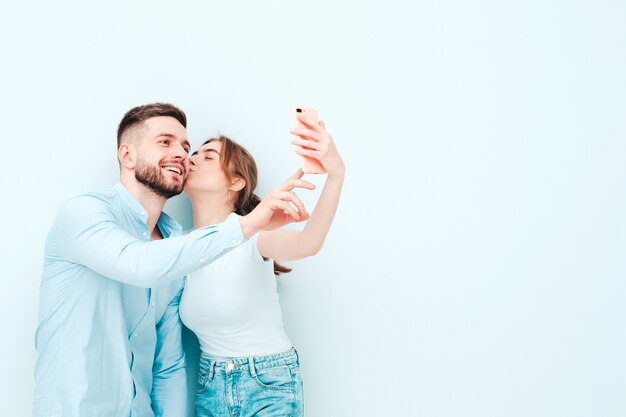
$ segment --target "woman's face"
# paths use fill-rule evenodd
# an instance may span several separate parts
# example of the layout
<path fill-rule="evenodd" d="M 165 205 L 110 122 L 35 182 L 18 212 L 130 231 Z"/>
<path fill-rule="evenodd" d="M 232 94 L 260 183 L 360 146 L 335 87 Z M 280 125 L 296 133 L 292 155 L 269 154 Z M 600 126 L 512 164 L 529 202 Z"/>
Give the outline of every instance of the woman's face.
<path fill-rule="evenodd" d="M 190 158 L 189 173 L 184 188 L 186 193 L 190 195 L 190 191 L 217 192 L 224 193 L 228 188 L 228 184 L 226 176 L 221 167 L 220 160 L 220 154 L 223 144 L 219 141 L 214 141 L 200 147 L 195 155 Z"/>

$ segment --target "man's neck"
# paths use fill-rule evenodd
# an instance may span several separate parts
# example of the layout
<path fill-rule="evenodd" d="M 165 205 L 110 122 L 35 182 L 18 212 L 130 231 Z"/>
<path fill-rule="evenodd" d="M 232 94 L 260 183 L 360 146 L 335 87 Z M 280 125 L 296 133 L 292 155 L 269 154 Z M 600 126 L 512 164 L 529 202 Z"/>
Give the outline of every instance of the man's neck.
<path fill-rule="evenodd" d="M 158 230 L 155 230 L 157 222 L 160 216 L 167 199 L 164 197 L 157 194 L 144 185 L 136 181 L 132 181 L 121 178 L 121 182 L 132 196 L 140 203 L 148 215 L 146 223 L 153 239 L 160 234 Z"/>

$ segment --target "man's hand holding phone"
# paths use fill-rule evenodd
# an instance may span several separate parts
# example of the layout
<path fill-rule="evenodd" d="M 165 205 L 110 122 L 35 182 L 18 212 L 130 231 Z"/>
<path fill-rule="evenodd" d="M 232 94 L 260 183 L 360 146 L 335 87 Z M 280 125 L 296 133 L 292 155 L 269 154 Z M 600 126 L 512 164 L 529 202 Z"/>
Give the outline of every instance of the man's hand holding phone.
<path fill-rule="evenodd" d="M 254 210 L 245 216 L 240 217 L 240 222 L 244 236 L 250 237 L 262 230 L 268 231 L 276 229 L 290 223 L 303 221 L 307 220 L 309 216 L 302 202 L 293 191 L 296 187 L 311 190 L 315 189 L 315 185 L 305 180 L 300 179 L 304 173 L 300 169 L 280 186 L 274 190 L 269 194 L 256 206 Z"/>

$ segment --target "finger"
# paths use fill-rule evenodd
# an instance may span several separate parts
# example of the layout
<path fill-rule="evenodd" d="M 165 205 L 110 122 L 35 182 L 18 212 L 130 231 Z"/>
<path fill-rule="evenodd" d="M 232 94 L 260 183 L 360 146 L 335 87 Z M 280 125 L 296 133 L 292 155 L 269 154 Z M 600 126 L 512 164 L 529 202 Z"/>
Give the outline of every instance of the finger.
<path fill-rule="evenodd" d="M 319 125 L 324 129 L 326 129 L 325 124 L 321 119 L 319 122 Z"/>
<path fill-rule="evenodd" d="M 284 191 L 290 191 L 296 188 L 300 188 L 312 190 L 316 188 L 316 186 L 310 182 L 305 180 L 297 179 L 290 179 L 281 185 L 281 186 L 274 190 L 274 193 L 278 193 Z"/>
<path fill-rule="evenodd" d="M 297 195 L 292 191 L 283 191 L 281 192 L 277 192 L 272 195 L 272 198 L 275 199 L 285 201 L 294 205 L 299 210 L 305 210 L 304 205 Z"/>
<path fill-rule="evenodd" d="M 303 188 L 307 190 L 315 190 L 315 185 L 305 180 L 290 179 L 286 181 L 279 186 L 272 190 L 272 194 L 268 195 L 269 197 L 275 194 L 280 193 L 284 191 L 290 191 L 296 188 Z"/>
<path fill-rule="evenodd" d="M 273 208 L 276 210 L 281 210 L 296 220 L 300 220 L 300 215 L 298 211 L 291 205 L 287 202 L 282 200 L 275 200 L 273 203 Z"/>
<path fill-rule="evenodd" d="M 316 186 L 313 184 L 305 180 L 290 180 L 285 182 L 278 187 L 272 190 L 271 194 L 268 195 L 268 197 L 273 197 L 277 195 L 286 191 L 290 191 L 296 188 L 302 188 L 306 190 L 315 190 Z"/>
<path fill-rule="evenodd" d="M 288 178 L 288 181 L 294 179 L 300 179 L 304 174 L 303 170 L 300 167 L 293 175 Z"/>
<path fill-rule="evenodd" d="M 311 157 L 318 160 L 323 156 L 323 153 L 318 151 L 307 149 L 301 148 L 299 147 L 294 150 L 294 152 L 301 156 L 304 156 Z"/>
<path fill-rule="evenodd" d="M 297 195 L 291 191 L 286 191 L 282 192 L 278 192 L 273 194 L 272 198 L 276 201 L 280 200 L 287 203 L 290 207 L 295 206 L 298 212 L 302 213 L 306 213 L 306 209 L 304 205 Z"/>
<path fill-rule="evenodd" d="M 313 120 L 312 120 L 301 114 L 297 115 L 299 121 L 307 127 L 311 129 L 316 131 L 320 131 L 321 126 Z"/>
<path fill-rule="evenodd" d="M 303 203 L 300 199 L 295 193 L 291 192 L 289 192 L 289 196 L 287 196 L 289 202 L 294 205 L 297 209 L 299 213 L 306 213 L 306 209 Z"/>
<path fill-rule="evenodd" d="M 298 138 L 291 141 L 292 144 L 302 147 L 307 148 L 318 150 L 320 150 L 320 147 L 325 145 L 317 141 L 308 140 L 306 139 Z"/>
<path fill-rule="evenodd" d="M 316 132 L 309 129 L 295 128 L 289 131 L 290 133 L 295 135 L 313 140 L 320 140 L 321 138 L 320 134 Z"/>
<path fill-rule="evenodd" d="M 304 221 L 308 219 L 309 217 L 309 213 L 305 211 L 299 211 L 298 214 L 299 214 L 299 218 L 298 221 Z"/>

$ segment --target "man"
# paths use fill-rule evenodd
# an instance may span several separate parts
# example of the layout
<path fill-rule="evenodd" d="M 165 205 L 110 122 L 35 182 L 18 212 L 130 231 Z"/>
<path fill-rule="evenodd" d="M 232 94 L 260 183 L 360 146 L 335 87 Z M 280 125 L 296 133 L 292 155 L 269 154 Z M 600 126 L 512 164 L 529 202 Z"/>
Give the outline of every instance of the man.
<path fill-rule="evenodd" d="M 188 168 L 187 155 L 190 147 L 186 134 L 186 116 L 180 109 L 168 104 L 156 103 L 133 108 L 125 115 L 118 128 L 118 157 L 120 165 L 120 183 L 102 192 L 85 194 L 69 200 L 60 210 L 47 238 L 41 287 L 39 321 L 36 336 L 37 359 L 34 416 L 185 416 L 187 412 L 187 391 L 178 307 L 184 275 L 210 262 L 262 229 L 267 230 L 295 221 L 305 220 L 308 216 L 302 204 L 291 190 L 296 187 L 312 189 L 312 185 L 294 176 L 269 196 L 249 215 L 241 217 L 233 214 L 222 224 L 199 229 L 180 237 L 180 226 L 161 211 L 167 199 L 182 192 Z"/>

